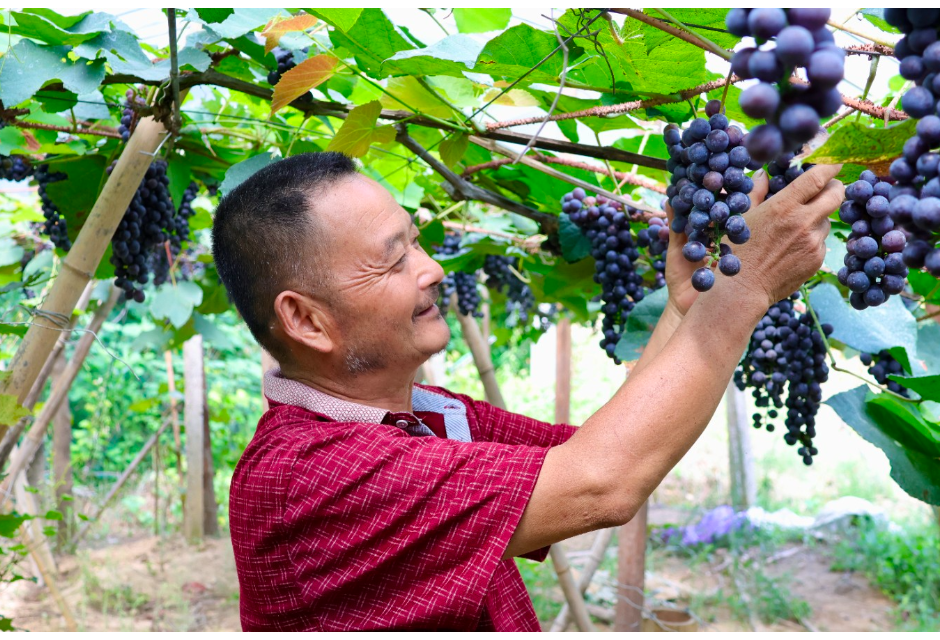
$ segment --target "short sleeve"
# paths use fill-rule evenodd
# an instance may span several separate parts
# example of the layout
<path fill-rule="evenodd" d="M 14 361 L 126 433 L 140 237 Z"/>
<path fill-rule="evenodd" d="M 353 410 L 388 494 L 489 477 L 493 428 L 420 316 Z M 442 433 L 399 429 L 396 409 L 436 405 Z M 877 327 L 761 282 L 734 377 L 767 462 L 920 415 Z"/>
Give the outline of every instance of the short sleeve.
<path fill-rule="evenodd" d="M 345 607 L 369 614 L 349 627 L 360 629 L 409 629 L 433 624 L 445 629 L 472 630 L 478 625 L 489 585 L 528 502 L 546 454 L 547 448 L 482 442 L 466 443 L 432 437 L 407 437 L 393 427 L 374 425 L 335 426 L 340 433 L 302 448 L 293 464 L 284 519 L 291 546 L 291 560 L 304 605 L 325 613 L 324 620 L 345 618 L 337 613 Z"/>
<path fill-rule="evenodd" d="M 532 446 L 551 447 L 564 443 L 577 431 L 576 427 L 566 424 L 554 424 L 537 420 L 523 415 L 510 412 L 496 407 L 486 402 L 474 400 L 466 397 L 462 398 L 471 410 L 475 412 L 480 433 L 486 441 L 508 444 L 523 444 Z"/>

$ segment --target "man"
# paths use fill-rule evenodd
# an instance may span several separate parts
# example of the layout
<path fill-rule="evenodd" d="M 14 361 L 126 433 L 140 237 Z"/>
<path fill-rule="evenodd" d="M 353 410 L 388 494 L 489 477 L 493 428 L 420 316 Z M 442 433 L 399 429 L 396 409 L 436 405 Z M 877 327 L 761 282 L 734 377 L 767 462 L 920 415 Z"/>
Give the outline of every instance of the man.
<path fill-rule="evenodd" d="M 413 384 L 418 366 L 447 345 L 450 331 L 435 304 L 444 272 L 417 244 L 418 231 L 407 212 L 376 182 L 358 173 L 352 161 L 336 152 L 292 156 L 257 172 L 222 200 L 214 217 L 213 250 L 220 277 L 256 339 L 281 365 L 264 379 L 270 406 L 237 467 L 231 484 L 230 523 L 240 585 L 242 622 L 244 630 L 356 630 L 360 629 L 539 630 L 538 623 L 513 559 L 521 555 L 544 560 L 548 545 L 582 533 L 627 522 L 706 427 L 758 320 L 771 304 L 791 294 L 822 265 L 830 214 L 842 199 L 836 166 L 816 166 L 766 204 L 767 178 L 757 175 L 748 219 L 753 239 L 736 249 L 743 266 L 734 279 L 719 274 L 712 290 L 699 296 L 688 283 L 695 266 L 679 256 L 685 237 L 673 233 L 666 267 L 670 302 L 626 384 L 580 428 L 542 423 L 442 389 Z"/>

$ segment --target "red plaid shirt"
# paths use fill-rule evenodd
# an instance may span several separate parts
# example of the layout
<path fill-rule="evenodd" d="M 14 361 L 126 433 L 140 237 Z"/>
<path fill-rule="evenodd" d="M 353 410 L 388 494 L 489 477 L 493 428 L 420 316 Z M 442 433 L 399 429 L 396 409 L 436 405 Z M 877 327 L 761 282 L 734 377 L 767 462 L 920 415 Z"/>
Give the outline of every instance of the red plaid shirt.
<path fill-rule="evenodd" d="M 539 624 L 515 562 L 501 559 L 531 494 L 548 448 L 562 443 L 574 433 L 574 427 L 539 422 L 439 388 L 416 385 L 417 390 L 445 402 L 441 414 L 394 414 L 341 401 L 270 373 L 266 378 L 266 394 L 272 403 L 237 466 L 230 487 L 230 526 L 239 581 L 242 626 L 245 631 L 456 630 L 539 631 Z M 433 435 L 452 416 L 447 425 L 447 439 Z M 543 561 L 547 548 L 525 556 Z M 274 394 L 268 383 L 276 380 L 279 386 Z"/>

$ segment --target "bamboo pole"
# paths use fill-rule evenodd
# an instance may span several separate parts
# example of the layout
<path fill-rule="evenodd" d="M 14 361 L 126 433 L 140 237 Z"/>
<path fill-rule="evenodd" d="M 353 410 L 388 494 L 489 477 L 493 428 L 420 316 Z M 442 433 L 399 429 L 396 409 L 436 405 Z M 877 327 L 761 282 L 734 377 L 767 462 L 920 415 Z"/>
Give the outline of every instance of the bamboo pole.
<path fill-rule="evenodd" d="M 68 402 L 62 402 L 53 417 L 52 459 L 53 467 L 53 485 L 56 502 L 56 509 L 63 515 L 57 526 L 58 533 L 57 537 L 59 550 L 64 547 L 73 528 L 73 518 L 69 503 L 72 497 L 73 477 L 71 450 L 72 436 L 72 415 Z M 57 367 L 54 371 L 54 383 L 60 377 L 66 364 L 63 360 L 58 360 Z M 32 467 L 35 467 L 35 458 Z M 38 485 L 39 481 L 32 484 Z"/>
<path fill-rule="evenodd" d="M 468 316 L 456 311 L 457 318 L 461 326 L 463 337 L 470 350 L 484 388 L 486 400 L 491 404 L 500 408 L 507 408 L 495 376 L 495 370 L 491 357 L 489 346 L 485 341 L 479 326 L 472 316 Z M 456 310 L 456 301 L 452 305 Z"/>
<path fill-rule="evenodd" d="M 581 591 L 578 586 L 571 571 L 571 567 L 564 550 L 558 542 L 550 546 L 550 553 L 559 583 L 579 631 L 590 632 L 594 631 Z"/>
<path fill-rule="evenodd" d="M 640 632 L 644 602 L 645 560 L 648 501 L 644 503 L 632 520 L 618 529 L 618 583 L 617 588 L 618 596 L 615 608 L 615 618 L 614 631 Z"/>
<path fill-rule="evenodd" d="M 37 377 L 30 392 L 22 404 L 26 409 L 33 409 L 47 381 L 57 364 L 63 357 L 64 348 L 68 338 L 75 327 L 80 313 L 84 312 L 90 299 L 94 284 L 90 282 L 86 287 L 76 306 L 77 314 L 73 314 L 68 331 L 61 332 L 52 350 Z M 4 466 L 10 454 L 29 422 L 30 416 L 25 416 L 7 431 L 0 442 L 0 470 Z"/>
<path fill-rule="evenodd" d="M 170 407 L 170 417 L 172 426 L 174 441 L 178 480 L 181 496 L 184 488 L 184 481 L 182 459 L 182 447 L 178 408 L 175 396 L 176 390 L 174 369 L 172 352 L 168 350 L 164 352 L 164 357 L 167 370 L 168 387 Z"/>
<path fill-rule="evenodd" d="M 65 621 L 66 629 L 70 632 L 76 632 L 78 629 L 75 619 L 70 607 L 58 587 L 56 579 L 50 571 L 40 553 L 37 552 L 35 542 L 25 528 L 21 527 L 19 534 L 22 542 L 28 549 L 35 563 L 41 578 L 52 595 Z"/>
<path fill-rule="evenodd" d="M 60 378 L 56 382 L 51 395 L 34 421 L 19 450 L 12 460 L 5 479 L 0 487 L 0 495 L 8 495 L 11 484 L 32 459 L 42 443 L 48 426 L 61 405 L 67 400 L 69 391 L 81 368 L 101 327 L 114 307 L 122 291 L 116 287 L 112 287 L 109 297 L 96 311 L 85 332 L 77 343 L 75 350 Z"/>
<path fill-rule="evenodd" d="M 744 393 L 737 389 L 732 381 L 728 386 L 725 396 L 729 443 L 729 459 L 731 504 L 737 511 L 745 510 L 756 503 L 756 486 L 754 462 L 751 449 L 746 400 Z"/>
<path fill-rule="evenodd" d="M 85 535 L 93 524 L 99 519 L 105 510 L 149 452 L 157 443 L 161 435 L 172 423 L 170 419 L 165 419 L 157 431 L 148 440 L 111 488 L 93 515 L 83 523 L 72 542 L 72 547 L 76 546 Z"/>
<path fill-rule="evenodd" d="M 0 383 L 0 393 L 14 396 L 20 404 L 25 400 L 53 348 L 61 330 L 67 327 L 76 304 L 93 275 L 116 229 L 153 159 L 154 154 L 165 134 L 162 123 L 148 117 L 139 122 L 82 228 L 72 248 L 62 262 L 62 269 L 53 284 L 50 293 L 37 312 L 10 365 L 10 375 Z M 0 437 L 8 431 L 8 425 L 0 425 Z"/>
<path fill-rule="evenodd" d="M 572 345 L 571 322 L 569 318 L 563 316 L 556 325 L 556 370 L 555 393 L 555 411 L 554 418 L 556 423 L 570 423 L 571 377 Z"/>
<path fill-rule="evenodd" d="M 584 595 L 592 580 L 594 575 L 603 561 L 606 550 L 613 536 L 615 528 L 607 528 L 597 532 L 591 548 L 587 563 L 579 575 L 577 586 L 580 593 Z M 560 632 L 566 630 L 572 620 L 571 608 L 565 603 L 552 625 L 550 632 Z"/>
<path fill-rule="evenodd" d="M 185 388 L 184 421 L 186 428 L 187 485 L 184 519 L 184 533 L 187 540 L 192 543 L 202 540 L 205 534 L 204 443 L 204 378 L 202 338 L 198 334 L 183 343 L 183 353 Z"/>

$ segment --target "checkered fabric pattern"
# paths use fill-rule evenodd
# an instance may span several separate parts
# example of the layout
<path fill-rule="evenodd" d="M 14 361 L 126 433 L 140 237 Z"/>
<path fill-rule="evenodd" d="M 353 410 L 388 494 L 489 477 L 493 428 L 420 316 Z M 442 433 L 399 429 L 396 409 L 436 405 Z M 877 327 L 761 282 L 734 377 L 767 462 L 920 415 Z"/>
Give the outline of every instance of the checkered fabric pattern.
<path fill-rule="evenodd" d="M 388 414 L 337 419 L 334 415 L 362 408 L 320 404 L 291 381 L 291 399 L 273 389 L 266 378 L 266 393 L 272 403 L 236 468 L 230 493 L 230 525 L 241 592 L 241 620 L 245 631 L 458 630 L 539 631 L 539 624 L 514 561 L 500 559 L 529 499 L 548 448 L 564 442 L 575 432 L 572 426 L 545 424 L 439 388 L 416 385 L 416 390 L 445 400 L 426 399 L 425 408 L 440 404 L 446 422 L 449 414 L 463 416 L 472 442 L 454 440 L 447 421 L 447 438 L 424 437 L 393 424 L 379 424 Z M 544 559 L 547 548 L 528 556 Z"/>

